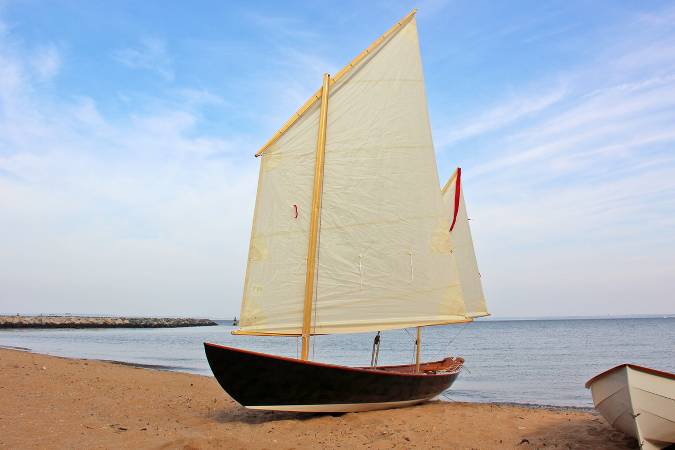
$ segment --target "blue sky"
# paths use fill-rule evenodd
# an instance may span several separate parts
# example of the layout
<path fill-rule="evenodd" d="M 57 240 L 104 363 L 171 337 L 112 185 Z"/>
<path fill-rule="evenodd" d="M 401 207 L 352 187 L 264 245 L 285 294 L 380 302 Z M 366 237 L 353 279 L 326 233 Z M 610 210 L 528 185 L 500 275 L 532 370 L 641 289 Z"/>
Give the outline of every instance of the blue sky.
<path fill-rule="evenodd" d="M 441 181 L 462 165 L 465 193 L 489 306 L 496 316 L 586 315 L 674 313 L 675 271 L 675 7 L 672 3 L 599 1 L 529 2 L 422 1 L 418 2 L 340 2 L 339 8 L 316 2 L 53 2 L 0 0 L 0 312 L 69 312 L 231 317 L 238 312 L 259 161 L 251 156 L 319 85 L 323 71 L 334 73 L 412 8 L 418 7 L 418 26 Z"/>

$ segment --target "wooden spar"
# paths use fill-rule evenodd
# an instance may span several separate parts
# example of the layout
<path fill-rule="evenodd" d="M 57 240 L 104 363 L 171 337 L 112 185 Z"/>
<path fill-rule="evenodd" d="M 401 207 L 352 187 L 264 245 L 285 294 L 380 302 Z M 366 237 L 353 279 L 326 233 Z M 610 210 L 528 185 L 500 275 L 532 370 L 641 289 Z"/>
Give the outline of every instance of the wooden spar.
<path fill-rule="evenodd" d="M 441 191 L 442 193 L 446 192 L 448 188 L 454 181 L 457 177 L 457 176 L 459 169 L 458 167 L 454 172 L 450 179 L 447 182 Z"/>
<path fill-rule="evenodd" d="M 415 371 L 416 373 L 420 371 L 420 360 L 421 338 L 421 328 L 419 325 L 417 328 L 416 349 L 416 358 Z"/>
<path fill-rule="evenodd" d="M 412 11 L 376 40 L 362 52 L 358 55 L 346 66 L 339 71 L 330 80 L 331 85 L 336 82 L 345 75 L 356 65 L 390 36 L 408 23 L 416 15 L 416 9 L 413 9 Z M 282 127 L 263 145 L 255 155 L 256 157 L 260 156 L 273 144 L 321 97 L 322 89 L 320 88 L 296 111 L 290 119 L 286 121 Z"/>
<path fill-rule="evenodd" d="M 308 247 L 306 279 L 303 315 L 301 360 L 308 360 L 310 332 L 316 261 L 319 216 L 320 212 L 323 180 L 326 133 L 330 79 L 329 74 L 324 74 L 321 92 L 321 106 L 317 142 L 311 215 Z"/>

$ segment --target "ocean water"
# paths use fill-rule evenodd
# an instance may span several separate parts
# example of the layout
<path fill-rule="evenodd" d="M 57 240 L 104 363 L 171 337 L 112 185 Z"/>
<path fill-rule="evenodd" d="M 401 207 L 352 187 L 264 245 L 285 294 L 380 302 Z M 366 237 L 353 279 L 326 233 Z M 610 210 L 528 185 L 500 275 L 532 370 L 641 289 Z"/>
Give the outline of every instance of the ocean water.
<path fill-rule="evenodd" d="M 425 328 L 423 336 L 423 360 L 428 361 L 451 355 L 465 357 L 465 367 L 455 383 L 445 394 L 448 399 L 457 401 L 500 402 L 582 407 L 592 407 L 590 392 L 584 388 L 584 383 L 595 374 L 622 363 L 629 362 L 675 373 L 675 318 L 653 319 L 608 319 L 477 321 L 473 323 Z M 299 342 L 296 338 L 232 336 L 232 326 L 221 325 L 216 327 L 165 329 L 33 330 L 0 330 L 0 346 L 21 347 L 37 352 L 61 356 L 120 361 L 158 366 L 164 369 L 211 375 L 201 344 L 205 341 L 296 358 Z M 318 336 L 313 339 L 313 360 L 348 365 L 369 365 L 374 334 L 348 335 Z M 406 364 L 414 361 L 414 329 L 382 332 L 380 364 Z"/>

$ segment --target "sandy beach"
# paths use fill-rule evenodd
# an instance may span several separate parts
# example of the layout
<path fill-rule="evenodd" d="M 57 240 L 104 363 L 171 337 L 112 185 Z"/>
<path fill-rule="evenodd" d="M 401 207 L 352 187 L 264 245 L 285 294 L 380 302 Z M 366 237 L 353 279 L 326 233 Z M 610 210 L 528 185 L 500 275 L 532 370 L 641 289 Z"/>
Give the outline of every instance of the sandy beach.
<path fill-rule="evenodd" d="M 227 448 L 283 449 L 304 448 L 379 448 L 499 449 L 504 448 L 633 449 L 631 441 L 609 427 L 600 416 L 591 412 L 484 404 L 436 402 L 404 409 L 336 415 L 309 415 L 252 411 L 244 409 L 226 395 L 211 377 L 155 370 L 99 361 L 61 358 L 8 349 L 0 349 L 0 448 L 15 449 L 60 448 L 149 448 L 176 449 Z"/>

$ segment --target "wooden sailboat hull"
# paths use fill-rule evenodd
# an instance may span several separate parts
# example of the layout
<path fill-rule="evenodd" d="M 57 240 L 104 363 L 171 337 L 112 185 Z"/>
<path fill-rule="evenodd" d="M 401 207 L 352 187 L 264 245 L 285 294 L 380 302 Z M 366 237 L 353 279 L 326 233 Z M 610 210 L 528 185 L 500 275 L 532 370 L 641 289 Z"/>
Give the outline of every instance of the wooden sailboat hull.
<path fill-rule="evenodd" d="M 212 372 L 223 389 L 240 404 L 251 409 L 306 412 L 349 412 L 391 408 L 412 405 L 432 399 L 451 386 L 458 375 L 463 363 L 463 358 L 447 358 L 443 361 L 421 364 L 421 373 L 415 373 L 415 367 L 410 365 L 373 368 L 358 368 L 326 364 L 283 357 L 205 343 L 205 351 Z"/>
<path fill-rule="evenodd" d="M 675 442 L 675 374 L 655 370 L 630 364 L 623 364 L 597 375 L 586 383 L 586 387 L 591 389 L 595 407 L 613 427 L 636 438 L 643 450 L 664 448 Z"/>

